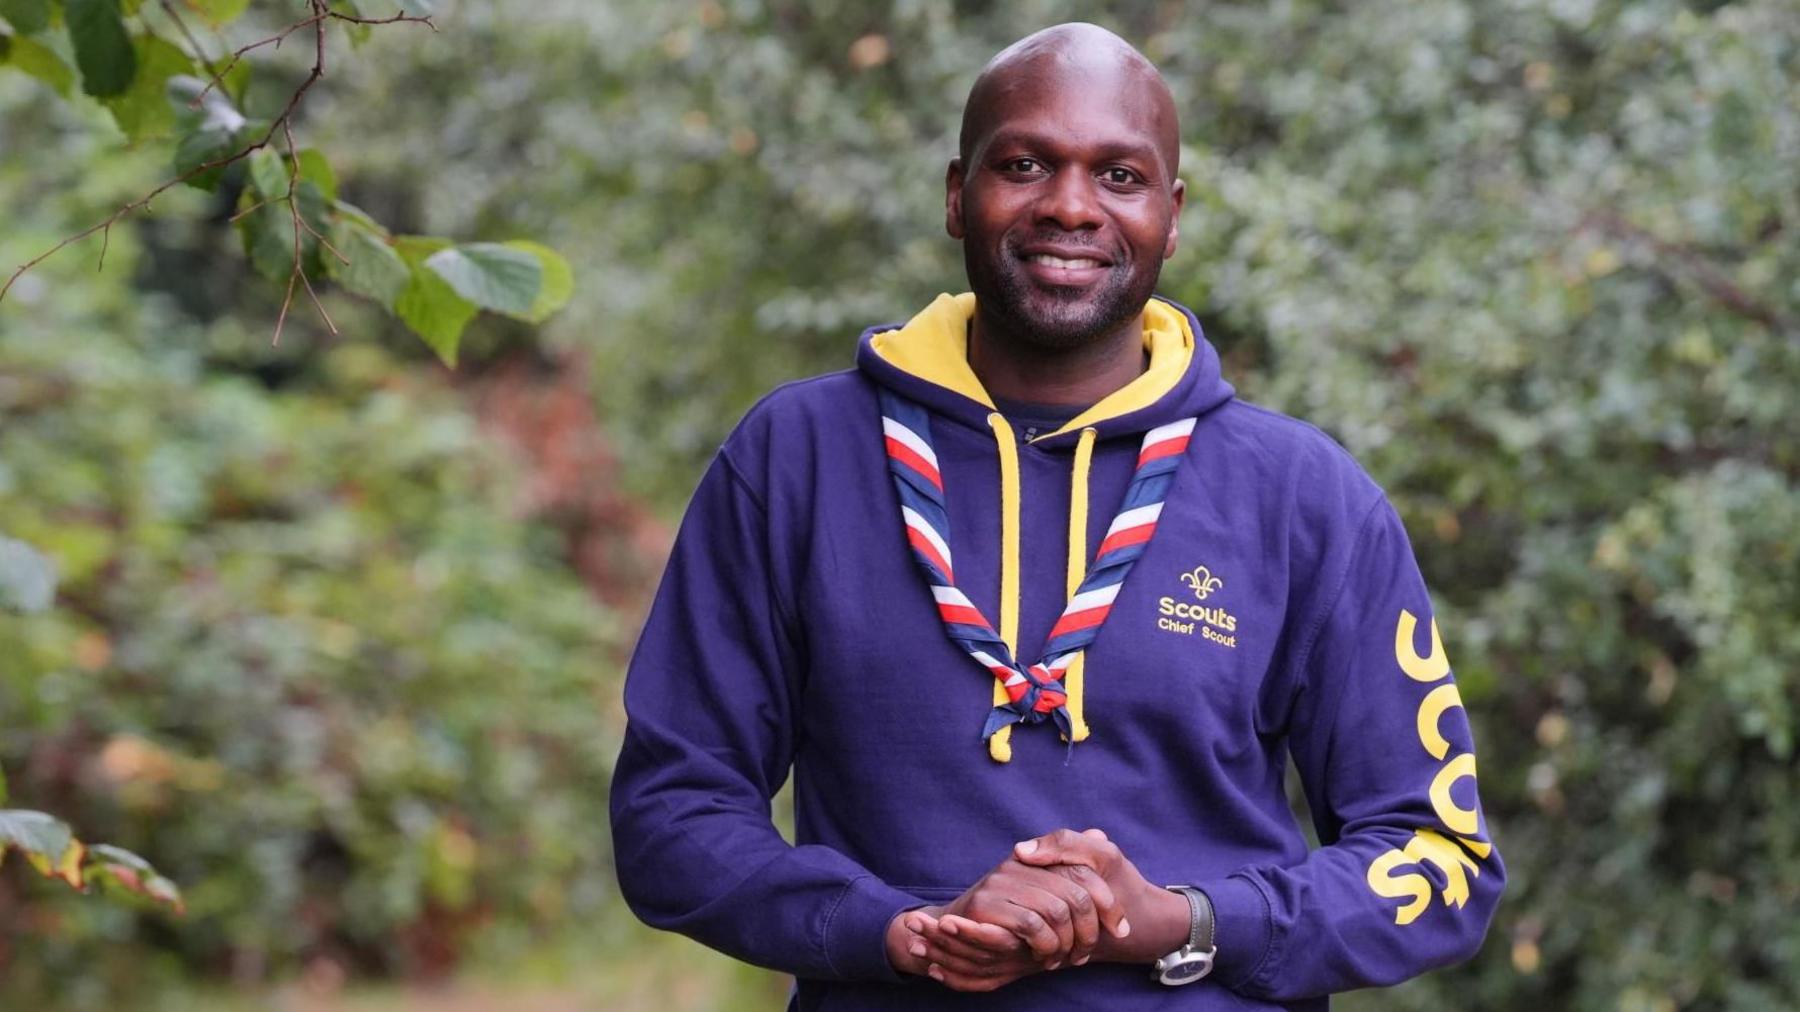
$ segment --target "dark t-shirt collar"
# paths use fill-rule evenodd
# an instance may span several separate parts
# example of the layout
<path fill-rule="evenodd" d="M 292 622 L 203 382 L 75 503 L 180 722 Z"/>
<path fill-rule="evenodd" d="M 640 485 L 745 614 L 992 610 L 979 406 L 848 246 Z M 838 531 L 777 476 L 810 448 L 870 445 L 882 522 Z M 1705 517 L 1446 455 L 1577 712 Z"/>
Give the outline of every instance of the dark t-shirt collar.
<path fill-rule="evenodd" d="M 1090 405 L 1061 405 L 1012 400 L 996 396 L 992 398 L 997 410 L 1017 428 L 1024 439 L 1031 439 L 1045 433 L 1054 432 L 1087 409 Z"/>

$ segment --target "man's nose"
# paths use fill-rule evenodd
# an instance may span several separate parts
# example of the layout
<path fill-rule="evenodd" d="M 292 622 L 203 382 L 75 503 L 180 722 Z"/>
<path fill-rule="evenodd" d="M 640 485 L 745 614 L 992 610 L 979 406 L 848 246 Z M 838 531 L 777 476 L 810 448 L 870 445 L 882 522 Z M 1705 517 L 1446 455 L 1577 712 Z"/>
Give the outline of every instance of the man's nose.
<path fill-rule="evenodd" d="M 1066 231 L 1092 230 L 1099 228 L 1102 222 L 1095 182 L 1087 173 L 1071 168 L 1056 172 L 1043 192 L 1037 211 L 1038 220 L 1043 223 L 1054 223 Z"/>

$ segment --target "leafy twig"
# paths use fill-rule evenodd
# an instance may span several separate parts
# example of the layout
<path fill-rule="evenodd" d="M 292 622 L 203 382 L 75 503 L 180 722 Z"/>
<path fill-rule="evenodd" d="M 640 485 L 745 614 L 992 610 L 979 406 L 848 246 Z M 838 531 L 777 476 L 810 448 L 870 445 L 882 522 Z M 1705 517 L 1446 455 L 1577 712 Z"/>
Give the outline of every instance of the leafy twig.
<path fill-rule="evenodd" d="M 209 75 L 215 74 L 212 60 L 207 56 L 204 48 L 179 14 L 171 0 L 159 0 L 159 6 L 191 46 L 194 58 L 206 69 Z"/>
<path fill-rule="evenodd" d="M 310 26 L 315 29 L 315 61 L 307 77 L 296 89 L 260 139 L 229 155 L 204 162 L 160 184 L 144 195 L 123 205 L 103 220 L 63 239 L 49 249 L 19 266 L 0 287 L 0 303 L 4 300 L 20 276 L 72 243 L 100 231 L 103 240 L 99 261 L 101 269 L 109 243 L 111 226 L 135 210 L 147 207 L 155 197 L 208 171 L 225 167 L 246 157 L 270 143 L 278 129 L 285 130 L 292 146 L 291 117 L 306 93 L 325 72 L 325 23 L 332 20 L 371 25 L 401 22 L 418 22 L 437 30 L 430 17 L 399 14 L 385 18 L 365 18 L 329 10 L 326 0 L 308 0 L 313 14 L 284 28 L 275 35 L 240 48 L 193 101 L 197 103 L 215 85 L 222 83 L 222 78 L 246 52 L 264 45 L 277 44 L 295 31 Z M 282 319 L 293 293 L 294 280 L 291 276 L 288 292 L 283 304 Z M 278 320 L 277 341 L 281 324 Z"/>
<path fill-rule="evenodd" d="M 339 332 L 305 274 L 301 243 L 301 230 L 304 223 L 295 192 L 300 181 L 300 166 L 297 147 L 290 120 L 282 123 L 292 166 L 285 198 L 290 210 L 293 238 L 293 262 L 286 293 L 272 343 L 278 345 L 282 327 L 294 292 L 294 278 L 298 277 L 331 333 L 335 335 Z M 319 67 L 323 66 L 323 21 L 318 26 Z M 318 3 L 324 0 L 313 0 Z"/>
<path fill-rule="evenodd" d="M 417 16 L 398 14 L 387 18 L 371 19 L 335 12 L 318 3 L 311 3 L 315 13 L 311 16 L 286 26 L 275 35 L 250 43 L 235 50 L 225 64 L 189 104 L 195 108 L 215 86 L 223 88 L 223 77 L 233 69 L 246 53 L 261 47 L 271 45 L 278 47 L 293 32 L 309 26 L 317 26 L 328 20 L 336 20 L 354 24 L 375 25 L 402 22 L 414 22 L 423 23 L 435 31 L 436 27 L 429 16 Z"/>

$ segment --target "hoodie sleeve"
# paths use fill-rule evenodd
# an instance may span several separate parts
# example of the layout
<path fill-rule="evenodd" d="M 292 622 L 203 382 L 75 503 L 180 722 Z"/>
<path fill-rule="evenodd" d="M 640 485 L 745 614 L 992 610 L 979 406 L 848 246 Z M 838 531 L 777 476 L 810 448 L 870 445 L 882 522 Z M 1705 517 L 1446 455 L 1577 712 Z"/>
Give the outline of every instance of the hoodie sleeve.
<path fill-rule="evenodd" d="M 1216 904 L 1220 982 L 1248 996 L 1280 1001 L 1397 982 L 1471 956 L 1479 949 L 1505 881 L 1504 865 L 1491 844 L 1477 798 L 1475 752 L 1470 730 L 1425 589 L 1401 522 L 1384 498 L 1369 510 L 1298 663 L 1302 686 L 1293 707 L 1288 739 L 1323 845 L 1296 866 L 1248 866 L 1219 881 L 1201 884 Z"/>
<path fill-rule="evenodd" d="M 623 696 L 628 722 L 610 793 L 614 859 L 624 899 L 636 915 L 653 927 L 676 931 L 741 960 L 808 978 L 901 980 L 887 961 L 883 936 L 894 915 L 925 902 L 890 887 L 843 854 L 826 846 L 790 846 L 771 822 L 770 800 L 787 777 L 796 747 L 797 699 L 803 661 L 787 592 L 772 575 L 770 517 L 761 499 L 721 451 L 696 490 L 628 672 Z"/>

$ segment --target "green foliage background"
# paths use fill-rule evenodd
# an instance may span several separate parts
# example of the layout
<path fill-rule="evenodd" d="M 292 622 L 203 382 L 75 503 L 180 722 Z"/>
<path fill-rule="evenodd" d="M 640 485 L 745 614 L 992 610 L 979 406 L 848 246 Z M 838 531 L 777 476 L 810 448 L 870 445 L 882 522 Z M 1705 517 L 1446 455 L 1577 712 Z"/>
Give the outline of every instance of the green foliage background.
<path fill-rule="evenodd" d="M 601 829 L 622 662 L 654 565 L 585 591 L 553 517 L 519 507 L 520 463 L 477 418 L 465 385 L 521 355 L 581 369 L 630 492 L 672 518 L 706 458 L 749 401 L 782 379 L 849 365 L 855 331 L 962 285 L 959 252 L 941 232 L 942 171 L 972 73 L 1005 41 L 1059 19 L 1098 19 L 1141 45 L 1169 77 L 1182 111 L 1189 204 L 1162 291 L 1196 308 L 1245 396 L 1324 425 L 1388 487 L 1412 530 L 1481 747 L 1483 800 L 1514 881 L 1479 959 L 1344 1008 L 1774 1009 L 1800 1005 L 1800 804 L 1793 789 L 1800 672 L 1800 153 L 1800 9 L 1790 1 L 1383 0 L 1355 5 L 774 0 L 690 3 L 548 0 L 540 4 L 442 3 L 437 35 L 377 31 L 308 96 L 302 141 L 331 155 L 346 197 L 395 229 L 479 241 L 531 235 L 575 265 L 571 308 L 539 328 L 488 316 L 471 323 L 454 380 L 387 317 L 327 295 L 344 335 L 330 340 L 303 315 L 269 348 L 277 291 L 236 256 L 225 198 L 175 193 L 112 238 L 105 272 L 74 251 L 37 269 L 0 309 L 0 531 L 49 551 L 64 579 L 56 610 L 0 622 L 0 756 L 15 795 L 144 854 L 184 886 L 194 910 L 182 921 L 84 904 L 11 871 L 1 881 L 6 993 L 96 1004 L 154 967 L 157 980 L 279 977 L 326 954 L 358 973 L 427 973 L 449 951 L 526 945 L 619 919 Z M 161 164 L 121 146 L 96 108 L 0 70 L 0 263 L 19 262 L 156 182 Z M 609 952 L 666 951 L 634 932 Z"/>

